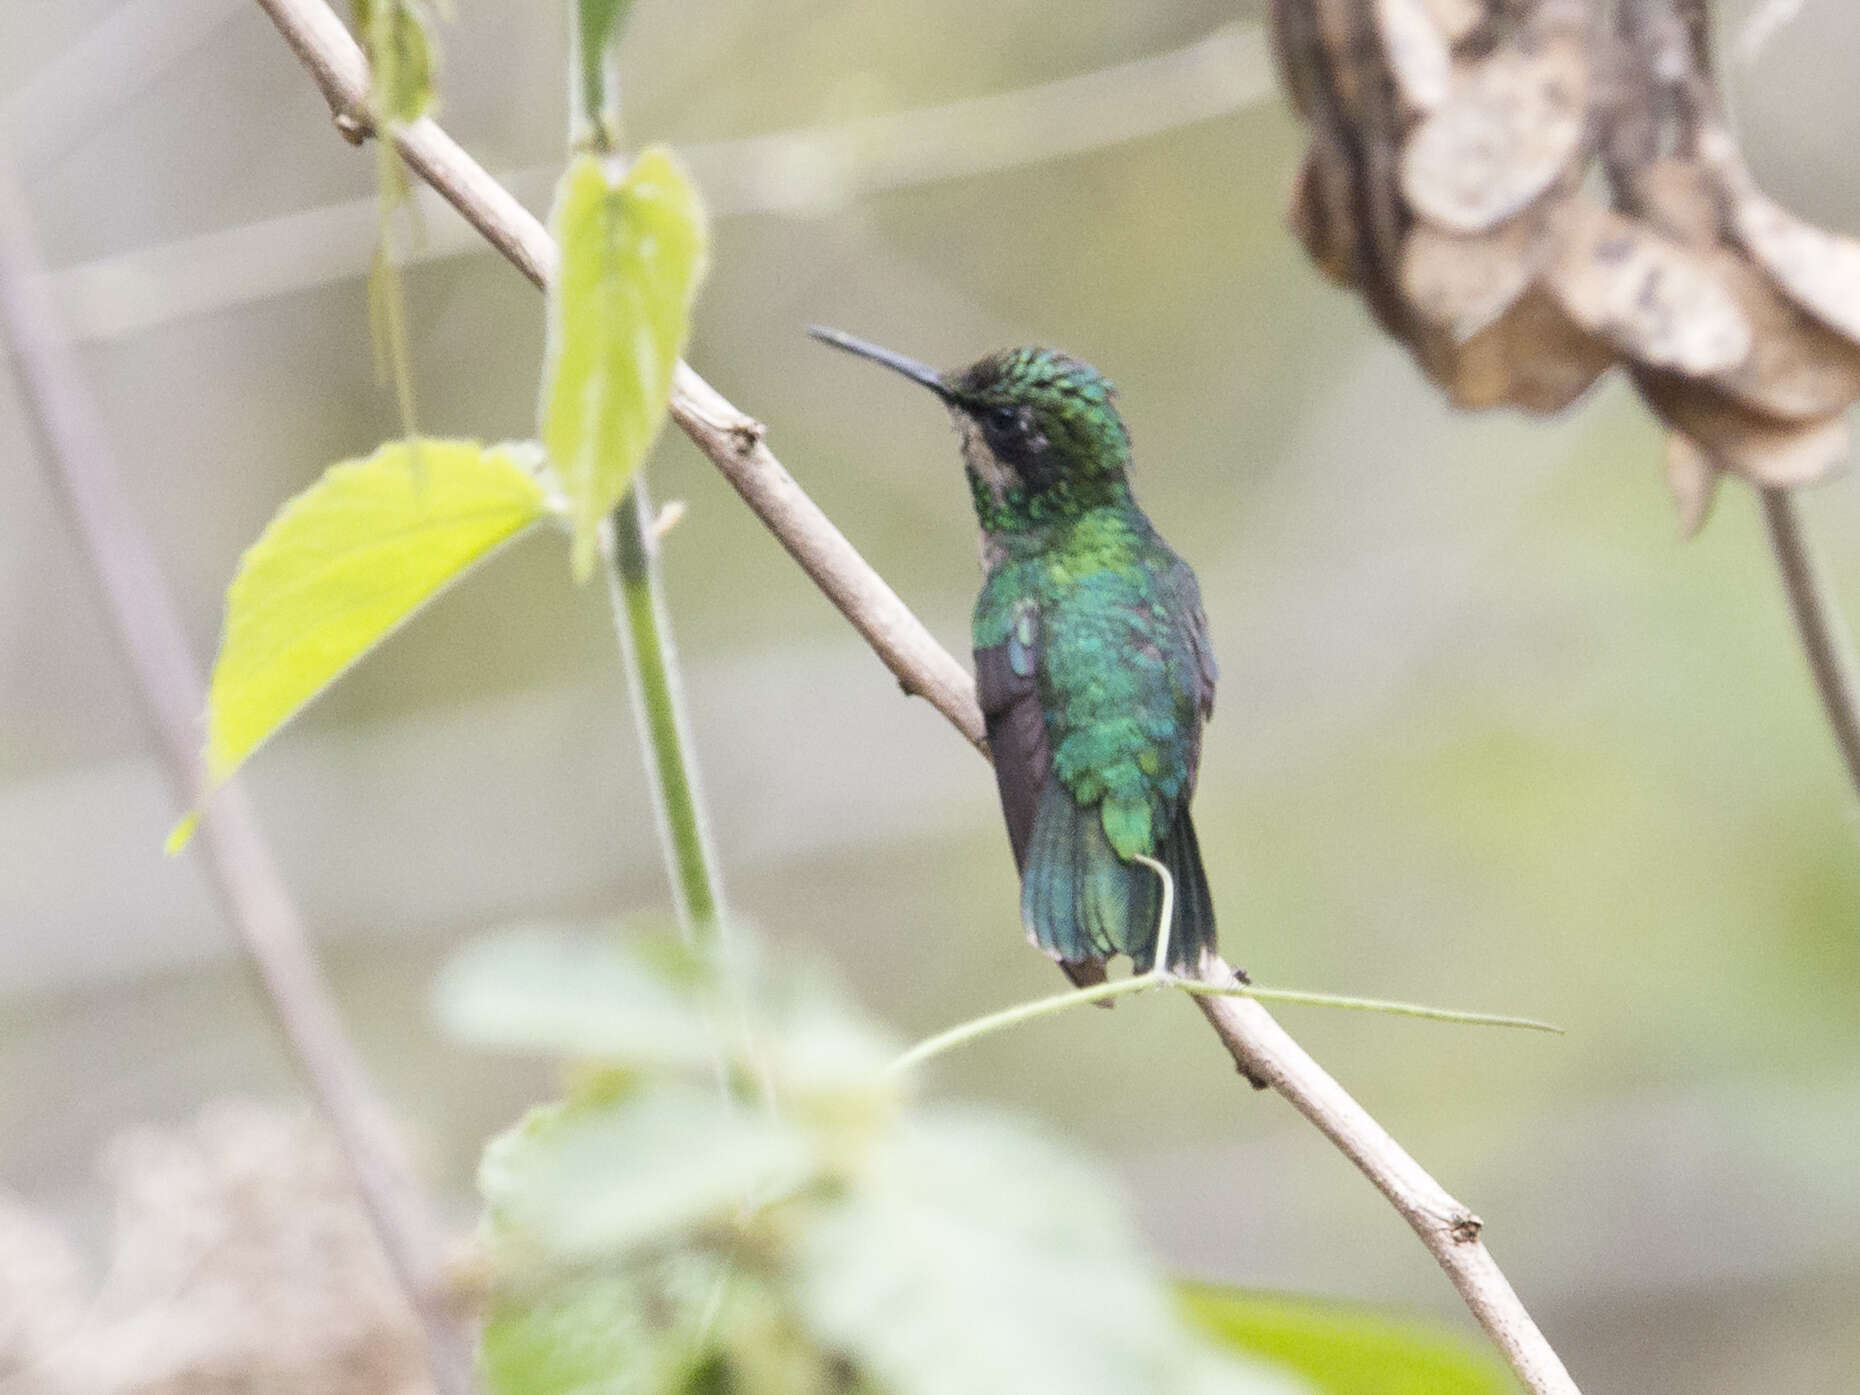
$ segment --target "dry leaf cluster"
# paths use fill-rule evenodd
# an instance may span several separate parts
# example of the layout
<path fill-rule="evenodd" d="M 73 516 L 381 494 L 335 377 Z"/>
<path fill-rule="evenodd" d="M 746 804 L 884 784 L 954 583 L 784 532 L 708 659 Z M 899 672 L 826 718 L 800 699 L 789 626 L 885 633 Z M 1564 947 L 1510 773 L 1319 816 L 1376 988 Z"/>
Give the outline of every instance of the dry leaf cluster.
<path fill-rule="evenodd" d="M 1425 372 L 1462 407 L 1508 404 L 1543 413 L 1565 407 L 1618 364 L 1669 429 L 1668 476 L 1687 532 L 1701 525 L 1722 474 L 1781 489 L 1818 480 L 1846 455 L 1845 411 L 1860 397 L 1860 242 L 1807 224 L 1763 195 L 1727 129 L 1711 69 L 1703 0 L 1273 0 L 1273 20 L 1282 73 L 1312 136 L 1290 213 L 1307 250 L 1332 279 L 1358 289 L 1384 328 L 1409 346 Z"/>
<path fill-rule="evenodd" d="M 245 1103 L 211 1105 L 189 1128 L 138 1131 L 115 1140 L 103 1165 L 115 1202 L 113 1250 L 100 1284 L 91 1282 L 77 1252 L 62 1231 L 12 1198 L 0 1194 L 0 1389 L 15 1395 L 428 1395 L 420 1331 L 383 1261 L 338 1153 L 314 1119 Z"/>

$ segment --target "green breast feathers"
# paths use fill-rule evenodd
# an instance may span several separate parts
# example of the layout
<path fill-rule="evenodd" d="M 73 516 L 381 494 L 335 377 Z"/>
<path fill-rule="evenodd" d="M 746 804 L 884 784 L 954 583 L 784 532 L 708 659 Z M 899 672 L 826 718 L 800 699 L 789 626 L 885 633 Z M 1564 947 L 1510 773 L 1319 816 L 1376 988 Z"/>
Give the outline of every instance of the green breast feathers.
<path fill-rule="evenodd" d="M 1192 792 L 1201 729 L 1212 703 L 1213 665 L 1205 644 L 1198 591 L 1191 571 L 1138 520 L 1096 514 L 1080 520 L 1060 546 L 1043 546 L 1035 556 L 1004 559 L 988 578 L 974 614 L 973 642 L 979 652 L 1005 643 L 1016 674 L 1035 681 L 1051 760 L 1051 771 L 1078 805 L 1099 805 L 1105 834 L 1120 856 L 1151 855 Z"/>

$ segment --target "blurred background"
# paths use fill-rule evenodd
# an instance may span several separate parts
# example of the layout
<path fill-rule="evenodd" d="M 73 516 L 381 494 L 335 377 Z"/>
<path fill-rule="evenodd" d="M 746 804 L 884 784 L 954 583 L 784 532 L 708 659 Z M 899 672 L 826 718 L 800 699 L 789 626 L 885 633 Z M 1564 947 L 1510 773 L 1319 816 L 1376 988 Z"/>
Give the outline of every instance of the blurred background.
<path fill-rule="evenodd" d="M 1617 386 L 1553 421 L 1453 414 L 1347 295 L 1322 284 L 1280 221 L 1301 139 L 1272 81 L 1253 5 L 1190 0 L 1134 6 L 1027 0 L 638 0 L 625 57 L 629 134 L 685 150 L 716 211 L 713 265 L 690 361 L 763 422 L 781 459 L 952 650 L 965 654 L 977 555 L 952 435 L 932 401 L 802 337 L 808 321 L 829 322 L 946 366 L 1019 341 L 1059 344 L 1117 379 L 1149 513 L 1200 574 L 1224 678 L 1196 804 L 1229 956 L 1263 982 L 1551 1017 L 1562 1039 L 1288 1008 L 1287 1024 L 1447 1186 L 1487 1218 L 1489 1243 L 1585 1388 L 1654 1394 L 1848 1390 L 1860 1358 L 1860 872 L 1854 816 L 1747 490 L 1730 487 L 1701 538 L 1679 543 L 1653 426 Z M 0 7 L 0 112 L 67 310 L 203 662 L 237 558 L 284 497 L 400 429 L 371 361 L 366 288 L 374 162 L 334 137 L 321 99 L 260 11 L 237 0 L 29 0 Z M 604 595 L 572 586 L 557 543 L 531 539 L 448 595 L 255 760 L 247 778 L 365 1051 L 462 1219 L 481 1141 L 552 1086 L 547 1072 L 463 1054 L 432 1030 L 424 1007 L 432 972 L 462 942 L 513 922 L 662 908 L 667 900 Z M 160 854 L 174 812 L 9 371 L 0 397 L 0 1184 L 102 1253 L 111 1199 L 94 1160 L 127 1125 L 182 1121 L 226 1093 L 288 1100 L 299 1090 L 195 864 Z M 698 453 L 672 432 L 651 467 L 655 492 L 690 503 L 664 557 L 718 839 L 736 908 L 777 941 L 837 962 L 871 1009 L 914 1035 L 1061 985 L 1017 931 L 1013 874 L 987 770 L 926 704 L 909 701 Z M 997 1036 L 937 1067 L 937 1089 L 1026 1109 L 1118 1169 L 1157 1251 L 1183 1273 L 1382 1302 L 1467 1324 L 1447 1283 L 1382 1199 L 1278 1100 L 1245 1089 L 1191 1007 L 1158 997 Z M 541 298 L 446 212 L 426 204 L 424 253 L 406 273 L 421 428 L 496 439 L 532 434 Z M 1811 0 L 1729 79 L 1749 157 L 1773 194 L 1826 226 L 1860 232 L 1859 7 Z M 443 122 L 540 212 L 563 144 L 564 28 L 554 6 L 465 0 L 444 35 Z M 1806 506 L 1839 588 L 1860 614 L 1860 491 L 1843 479 Z M 1717 18 L 1732 35 L 1757 4 L 1726 3 Z"/>

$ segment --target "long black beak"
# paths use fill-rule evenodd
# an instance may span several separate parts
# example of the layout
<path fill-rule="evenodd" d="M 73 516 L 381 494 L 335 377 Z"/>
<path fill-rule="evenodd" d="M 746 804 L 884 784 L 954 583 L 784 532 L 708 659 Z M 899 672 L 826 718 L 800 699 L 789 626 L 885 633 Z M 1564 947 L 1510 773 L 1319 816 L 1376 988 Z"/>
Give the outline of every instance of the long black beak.
<path fill-rule="evenodd" d="M 940 374 L 934 369 L 920 362 L 832 328 L 816 325 L 808 327 L 808 333 L 817 340 L 888 367 L 934 392 L 947 402 L 951 395 Z"/>

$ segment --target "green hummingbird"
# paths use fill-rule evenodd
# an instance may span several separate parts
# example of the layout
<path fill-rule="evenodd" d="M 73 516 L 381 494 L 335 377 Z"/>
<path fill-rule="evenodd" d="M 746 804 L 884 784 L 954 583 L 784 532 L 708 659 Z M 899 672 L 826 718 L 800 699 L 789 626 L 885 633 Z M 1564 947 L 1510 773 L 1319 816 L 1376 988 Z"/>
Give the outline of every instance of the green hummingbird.
<path fill-rule="evenodd" d="M 1114 385 L 1086 363 L 1046 347 L 1001 351 L 948 374 L 835 330 L 813 327 L 815 338 L 891 368 L 932 391 L 945 404 L 956 428 L 978 523 L 985 580 L 971 619 L 976 678 L 1003 811 L 1021 883 L 1021 918 L 1029 937 L 1081 987 L 1104 981 L 1106 959 L 1126 953 L 1139 973 L 1156 967 L 1165 867 L 1174 893 L 1165 964 L 1176 972 L 1199 974 L 1216 947 L 1214 912 L 1189 808 L 1218 673 L 1193 570 L 1161 539 L 1131 493 L 1129 434 L 1116 408 Z"/>

